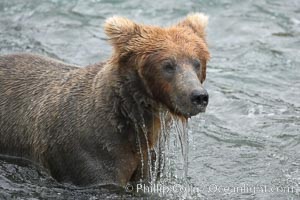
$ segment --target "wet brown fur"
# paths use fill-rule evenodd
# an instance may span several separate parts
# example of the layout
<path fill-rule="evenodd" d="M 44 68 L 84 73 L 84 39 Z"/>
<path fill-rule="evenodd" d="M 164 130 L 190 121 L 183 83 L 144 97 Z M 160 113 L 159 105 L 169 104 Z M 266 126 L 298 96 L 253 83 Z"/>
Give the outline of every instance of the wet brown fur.
<path fill-rule="evenodd" d="M 128 181 L 146 180 L 149 170 L 146 164 L 141 168 L 141 158 L 137 142 L 137 137 L 141 138 L 142 153 L 145 164 L 148 158 L 146 140 L 143 134 L 143 125 L 145 125 L 151 149 L 155 145 L 160 133 L 161 122 L 159 116 L 160 108 L 166 106 L 173 114 L 181 116 L 170 99 L 170 95 L 176 95 L 176 91 L 171 81 L 165 80 L 161 75 L 157 67 L 169 57 L 184 63 L 186 59 L 198 58 L 203 66 L 197 75 L 201 83 L 205 80 L 206 72 L 206 63 L 209 58 L 204 32 L 207 19 L 203 14 L 192 14 L 175 26 L 164 28 L 137 24 L 127 19 L 118 17 L 111 17 L 105 24 L 105 31 L 114 49 L 114 54 L 108 62 L 91 65 L 83 68 L 41 56 L 26 54 L 5 55 L 0 57 L 0 153 L 28 158 L 44 166 L 58 181 L 71 182 L 78 185 L 103 184 L 111 184 L 125 185 Z"/>

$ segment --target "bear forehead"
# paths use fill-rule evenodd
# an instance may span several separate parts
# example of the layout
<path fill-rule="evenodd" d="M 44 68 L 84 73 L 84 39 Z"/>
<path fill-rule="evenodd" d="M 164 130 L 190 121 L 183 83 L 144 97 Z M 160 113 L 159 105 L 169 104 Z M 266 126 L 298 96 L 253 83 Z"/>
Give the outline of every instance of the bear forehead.
<path fill-rule="evenodd" d="M 155 53 L 156 54 L 160 52 L 166 56 L 170 56 L 178 58 L 183 58 L 187 57 L 194 58 L 199 58 L 202 60 L 209 60 L 209 53 L 206 42 L 203 38 L 197 36 L 192 30 L 188 30 L 183 28 L 166 28 L 152 27 L 148 27 L 141 31 L 139 36 L 131 41 L 131 46 L 135 48 L 130 49 L 143 54 Z"/>

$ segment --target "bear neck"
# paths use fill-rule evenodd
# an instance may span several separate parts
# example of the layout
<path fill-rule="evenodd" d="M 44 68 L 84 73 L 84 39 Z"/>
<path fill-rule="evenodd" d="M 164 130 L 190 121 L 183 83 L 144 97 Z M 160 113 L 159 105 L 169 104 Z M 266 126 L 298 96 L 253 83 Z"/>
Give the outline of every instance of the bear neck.
<path fill-rule="evenodd" d="M 157 141 L 160 129 L 160 111 L 162 106 L 157 102 L 153 100 L 146 87 L 143 81 L 138 74 L 138 72 L 132 68 L 121 68 L 110 63 L 107 63 L 98 73 L 95 78 L 94 82 L 95 100 L 96 108 L 101 106 L 101 110 L 106 108 L 110 108 L 109 113 L 112 125 L 116 132 L 127 132 L 130 130 L 135 133 L 128 133 L 131 134 L 135 134 L 130 136 L 136 140 L 138 136 L 143 146 L 153 147 Z"/>

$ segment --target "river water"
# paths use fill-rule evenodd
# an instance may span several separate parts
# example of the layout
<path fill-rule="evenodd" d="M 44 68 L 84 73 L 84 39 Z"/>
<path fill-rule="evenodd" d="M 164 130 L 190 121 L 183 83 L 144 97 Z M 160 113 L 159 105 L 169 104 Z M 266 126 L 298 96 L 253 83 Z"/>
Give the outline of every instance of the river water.
<path fill-rule="evenodd" d="M 61 59 L 67 62 L 84 65 L 107 59 L 111 53 L 111 47 L 107 44 L 102 27 L 105 18 L 114 15 L 125 16 L 138 22 L 165 26 L 173 24 L 190 12 L 204 12 L 210 16 L 210 20 L 207 33 L 212 58 L 208 65 L 207 78 L 205 85 L 210 95 L 210 101 L 206 112 L 191 119 L 188 124 L 189 149 L 188 154 L 188 176 L 181 178 L 182 159 L 170 159 L 169 170 L 177 172 L 160 182 L 169 186 L 175 185 L 174 190 L 166 194 L 155 192 L 147 195 L 151 198 L 177 199 L 196 199 L 300 199 L 300 29 L 300 0 L 208 0 L 204 1 L 164 0 L 141 1 L 133 0 L 26 0 L 0 0 L 0 54 L 15 52 L 34 52 Z M 75 199 L 134 198 L 129 194 L 125 195 L 117 191 L 112 192 L 108 189 L 90 188 L 81 189 L 70 185 L 60 184 L 34 166 L 21 163 L 17 165 L 11 162 L 0 160 L 0 199 Z M 179 146 L 176 141 L 171 144 L 174 150 Z M 190 189 L 186 192 L 177 189 L 181 187 Z"/>

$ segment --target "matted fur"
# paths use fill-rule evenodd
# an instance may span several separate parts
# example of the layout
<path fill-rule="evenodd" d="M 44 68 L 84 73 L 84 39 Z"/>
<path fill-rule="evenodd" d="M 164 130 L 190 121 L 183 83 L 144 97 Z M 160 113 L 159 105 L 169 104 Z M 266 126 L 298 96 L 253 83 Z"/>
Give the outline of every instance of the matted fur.
<path fill-rule="evenodd" d="M 41 56 L 28 54 L 16 54 L 0 56 L 0 153 L 10 155 L 18 156 L 30 159 L 46 168 L 57 181 L 71 182 L 78 185 L 103 184 L 113 184 L 124 185 L 130 181 L 147 180 L 149 175 L 149 168 L 147 164 L 150 158 L 146 147 L 153 148 L 159 137 L 161 126 L 160 116 L 161 108 L 166 109 L 174 115 L 185 118 L 197 114 L 200 110 L 196 112 L 186 97 L 194 88 L 201 88 L 206 76 L 206 63 L 210 57 L 205 38 L 205 28 L 207 24 L 207 17 L 199 13 L 194 13 L 186 17 L 176 25 L 165 28 L 140 24 L 122 17 L 112 17 L 106 20 L 104 28 L 110 42 L 114 48 L 113 56 L 106 62 L 82 67 L 67 64 L 56 60 Z M 175 62 L 179 71 L 173 76 L 164 71 L 165 62 Z"/>

